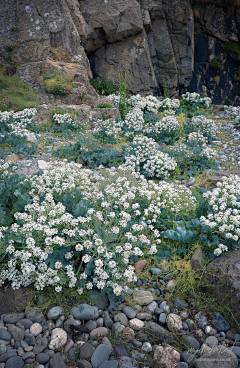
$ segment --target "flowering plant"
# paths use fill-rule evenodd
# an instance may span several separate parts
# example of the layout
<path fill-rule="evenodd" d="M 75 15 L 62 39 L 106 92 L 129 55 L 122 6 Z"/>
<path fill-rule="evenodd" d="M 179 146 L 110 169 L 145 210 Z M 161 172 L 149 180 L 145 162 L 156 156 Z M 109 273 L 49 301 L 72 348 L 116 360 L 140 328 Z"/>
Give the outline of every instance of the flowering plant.
<path fill-rule="evenodd" d="M 87 93 L 88 92 L 86 86 L 84 85 L 80 86 L 78 86 L 77 90 L 77 94 L 80 99 L 82 100 Z"/>

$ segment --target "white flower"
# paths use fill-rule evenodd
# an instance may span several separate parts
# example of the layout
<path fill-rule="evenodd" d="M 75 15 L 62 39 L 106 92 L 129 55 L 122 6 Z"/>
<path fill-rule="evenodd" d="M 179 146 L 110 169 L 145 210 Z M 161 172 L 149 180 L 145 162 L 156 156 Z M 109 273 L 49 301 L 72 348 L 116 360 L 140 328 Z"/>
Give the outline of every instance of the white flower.
<path fill-rule="evenodd" d="M 90 262 L 91 258 L 91 256 L 87 254 L 86 254 L 82 257 L 82 261 L 86 263 Z"/>

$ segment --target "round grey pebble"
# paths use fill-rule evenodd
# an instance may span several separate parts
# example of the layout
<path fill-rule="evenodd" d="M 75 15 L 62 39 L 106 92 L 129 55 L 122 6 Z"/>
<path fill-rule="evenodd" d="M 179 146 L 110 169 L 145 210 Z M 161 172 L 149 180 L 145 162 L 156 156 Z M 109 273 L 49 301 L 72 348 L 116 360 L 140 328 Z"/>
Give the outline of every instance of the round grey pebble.
<path fill-rule="evenodd" d="M 46 364 L 49 360 L 50 358 L 48 354 L 44 353 L 39 353 L 36 357 L 36 359 L 39 363 L 44 364 Z"/>
<path fill-rule="evenodd" d="M 165 324 L 166 322 L 166 314 L 165 313 L 161 313 L 159 317 L 159 323 L 161 324 Z"/>
<path fill-rule="evenodd" d="M 0 339 L 5 340 L 9 340 L 13 337 L 12 336 L 7 330 L 4 329 L 6 328 L 0 328 Z"/>
<path fill-rule="evenodd" d="M 200 343 L 192 336 L 190 336 L 186 335 L 185 337 L 188 341 L 190 344 L 190 348 L 192 348 L 196 349 L 196 350 L 200 348 Z"/>
<path fill-rule="evenodd" d="M 100 344 L 95 350 L 91 358 L 91 363 L 93 368 L 99 368 L 100 365 L 104 362 L 109 360 L 109 357 L 111 352 L 109 348 L 106 344 Z"/>
<path fill-rule="evenodd" d="M 22 358 L 18 356 L 14 357 L 13 357 L 9 359 L 8 360 L 6 363 L 5 368 L 22 368 L 24 366 L 24 362 Z"/>
<path fill-rule="evenodd" d="M 98 367 L 101 368 L 117 368 L 118 366 L 118 362 L 115 360 L 112 360 L 104 362 Z"/>
<path fill-rule="evenodd" d="M 27 352 L 22 356 L 23 361 L 24 360 L 31 358 L 35 358 L 35 354 L 31 351 Z"/>
<path fill-rule="evenodd" d="M 137 313 L 134 309 L 129 306 L 124 306 L 122 310 L 123 313 L 130 319 L 131 319 L 135 318 Z"/>
<path fill-rule="evenodd" d="M 127 318 L 125 313 L 119 313 L 114 316 L 114 321 L 116 322 L 120 322 L 122 325 L 127 326 L 128 322 L 128 318 Z"/>
<path fill-rule="evenodd" d="M 24 327 L 26 329 L 30 329 L 31 325 L 32 327 L 33 322 L 29 319 L 22 319 L 18 322 L 21 323 Z"/>
<path fill-rule="evenodd" d="M 63 315 L 63 308 L 59 306 L 54 306 L 56 307 L 51 308 L 48 313 L 47 316 L 48 320 L 49 319 L 55 320 L 59 318 L 59 315 L 60 317 L 62 313 Z"/>

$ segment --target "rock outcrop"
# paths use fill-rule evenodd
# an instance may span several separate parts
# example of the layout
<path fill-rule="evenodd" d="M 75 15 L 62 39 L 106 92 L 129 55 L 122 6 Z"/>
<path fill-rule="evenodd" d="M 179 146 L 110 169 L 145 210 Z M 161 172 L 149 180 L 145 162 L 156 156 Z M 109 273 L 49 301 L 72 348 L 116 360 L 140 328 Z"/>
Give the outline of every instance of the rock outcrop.
<path fill-rule="evenodd" d="M 81 73 L 82 77 L 80 82 L 86 86 L 94 98 L 94 92 L 89 85 L 88 79 L 92 77 L 92 70 L 95 77 L 107 78 L 113 82 L 118 83 L 119 74 L 126 75 L 128 83 L 129 92 L 145 94 L 162 92 L 165 85 L 172 95 L 178 93 L 179 88 L 188 87 L 192 77 L 193 69 L 194 44 L 193 39 L 194 22 L 189 0 L 144 0 L 140 2 L 136 0 L 109 0 L 107 4 L 102 0 L 48 0 L 44 2 L 37 0 L 10 1 L 3 0 L 0 5 L 1 22 L 0 39 L 2 45 L 2 56 L 9 59 L 11 63 L 19 64 L 17 75 L 39 94 L 43 102 L 52 102 L 56 100 L 54 96 L 45 94 L 44 77 L 50 73 L 61 73 L 71 75 L 73 68 L 75 73 Z M 57 62 L 66 62 L 66 67 L 60 67 Z M 73 98 L 69 98 L 64 101 L 74 103 Z M 90 71 L 89 60 L 91 65 Z"/>

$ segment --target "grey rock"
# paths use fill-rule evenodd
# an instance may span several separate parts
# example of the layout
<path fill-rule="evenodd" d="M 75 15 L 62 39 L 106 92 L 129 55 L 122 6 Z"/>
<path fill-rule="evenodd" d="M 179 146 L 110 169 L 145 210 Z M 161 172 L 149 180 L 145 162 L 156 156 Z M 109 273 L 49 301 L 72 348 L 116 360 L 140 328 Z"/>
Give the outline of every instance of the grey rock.
<path fill-rule="evenodd" d="M 66 353 L 70 351 L 73 347 L 74 345 L 74 341 L 72 339 L 68 339 L 67 342 L 64 347 L 64 352 L 66 352 Z"/>
<path fill-rule="evenodd" d="M 52 368 L 67 368 L 67 367 L 62 358 L 60 353 L 58 352 L 59 353 L 55 353 L 50 360 L 50 361 Z"/>
<path fill-rule="evenodd" d="M 29 346 L 29 345 L 26 341 L 22 340 L 21 342 L 20 340 L 20 345 L 24 350 L 24 348 Z"/>
<path fill-rule="evenodd" d="M 147 320 L 147 321 L 152 319 L 152 315 L 149 313 L 137 313 L 137 314 L 136 318 L 142 320 Z"/>
<path fill-rule="evenodd" d="M 93 346 L 90 344 L 86 342 L 87 343 L 85 343 L 80 347 L 79 358 L 81 359 L 85 359 L 87 360 L 92 357 L 94 350 Z"/>
<path fill-rule="evenodd" d="M 14 314 L 8 314 L 4 316 L 4 322 L 7 323 L 15 324 L 15 323 L 24 318 L 24 313 L 16 313 Z"/>
<path fill-rule="evenodd" d="M 158 303 L 155 301 L 153 301 L 147 305 L 147 309 L 152 313 L 154 313 L 154 310 L 158 307 Z"/>
<path fill-rule="evenodd" d="M 196 181 L 194 177 L 191 177 L 188 182 L 188 185 L 191 185 L 195 183 Z"/>
<path fill-rule="evenodd" d="M 116 322 L 120 322 L 122 325 L 127 326 L 128 322 L 128 317 L 127 319 L 126 314 L 122 313 L 119 313 L 114 316 L 114 321 Z"/>
<path fill-rule="evenodd" d="M 141 290 L 135 290 L 133 293 L 133 299 L 136 303 L 142 305 L 140 306 L 147 305 L 153 301 L 153 296 L 149 291 Z"/>
<path fill-rule="evenodd" d="M 193 269 L 199 270 L 203 269 L 205 262 L 205 260 L 206 258 L 202 248 L 200 247 L 198 247 L 194 253 L 191 258 L 191 265 Z"/>
<path fill-rule="evenodd" d="M 208 351 L 203 353 L 200 358 L 196 360 L 196 367 L 199 368 L 208 368 L 210 367 L 209 362 L 214 362 L 213 364 L 218 368 L 237 368 L 238 366 L 238 359 L 236 355 L 229 349 L 222 345 L 221 347 L 216 346 L 218 347 L 213 348 Z"/>
<path fill-rule="evenodd" d="M 179 309 L 177 310 L 182 310 L 188 306 L 189 305 L 182 300 L 178 298 L 177 297 L 174 301 L 174 305 Z"/>
<path fill-rule="evenodd" d="M 214 336 L 209 336 L 205 341 L 205 342 L 208 346 L 212 348 L 218 345 L 218 339 Z"/>
<path fill-rule="evenodd" d="M 152 347 L 150 343 L 149 342 L 145 342 L 142 346 L 142 348 L 141 349 L 146 352 L 151 352 L 152 351 Z"/>
<path fill-rule="evenodd" d="M 101 318 L 99 318 L 96 320 L 97 326 L 98 327 L 102 327 L 104 322 L 103 319 L 104 318 L 99 317 Z"/>
<path fill-rule="evenodd" d="M 68 354 L 68 358 L 71 360 L 76 361 L 78 356 L 78 352 L 76 347 L 74 347 L 71 349 L 70 350 Z"/>
<path fill-rule="evenodd" d="M 166 319 L 167 317 L 165 313 L 161 313 L 159 317 L 159 323 L 164 325 L 165 323 L 166 325 Z"/>
<path fill-rule="evenodd" d="M 240 334 L 235 334 L 234 336 L 234 340 L 238 342 L 240 341 Z M 221 333 L 222 334 L 225 332 L 221 332 L 220 334 L 222 337 Z"/>
<path fill-rule="evenodd" d="M 147 360 L 147 359 L 146 355 L 142 353 L 137 350 L 132 350 L 131 353 L 131 357 L 136 360 L 139 361 L 143 361 Z"/>
<path fill-rule="evenodd" d="M 171 333 L 167 330 L 161 326 L 154 322 L 148 321 L 150 322 L 145 322 L 145 324 L 146 332 L 149 333 L 149 338 L 146 340 L 144 341 L 149 341 L 151 344 L 150 338 L 156 341 L 153 342 L 156 343 L 160 343 L 164 341 L 171 336 Z"/>
<path fill-rule="evenodd" d="M 58 306 L 51 308 L 48 313 L 47 318 L 50 319 L 55 320 L 59 318 L 59 316 L 61 316 L 62 315 L 64 311 L 62 307 Z"/>
<path fill-rule="evenodd" d="M 125 326 L 121 325 L 121 323 L 119 322 L 117 322 L 113 324 L 112 328 L 113 332 L 116 337 L 124 330 Z"/>
<path fill-rule="evenodd" d="M 109 348 L 112 353 L 113 349 L 113 348 L 111 343 L 107 337 L 103 337 L 102 342 L 102 344 L 106 344 Z"/>
<path fill-rule="evenodd" d="M 188 364 L 184 362 L 180 362 L 177 366 L 174 367 L 176 368 L 188 368 Z"/>
<path fill-rule="evenodd" d="M 12 335 L 6 330 L 4 329 L 6 328 L 0 328 L 0 339 L 6 340 L 10 340 L 12 337 Z"/>
<path fill-rule="evenodd" d="M 118 366 L 118 362 L 115 360 L 110 360 L 112 361 L 107 361 L 102 363 L 99 368 L 117 368 Z"/>
<path fill-rule="evenodd" d="M 155 275 L 159 275 L 163 272 L 162 271 L 160 268 L 152 267 L 151 269 L 150 267 L 150 272 Z"/>
<path fill-rule="evenodd" d="M 132 319 L 136 317 L 137 313 L 134 309 L 129 306 L 124 306 L 122 310 L 123 313 L 130 319 Z"/>
<path fill-rule="evenodd" d="M 5 367 L 6 368 L 22 368 L 24 366 L 24 362 L 22 358 L 18 356 L 14 357 L 11 357 L 11 358 L 7 360 Z"/>
<path fill-rule="evenodd" d="M 23 330 L 20 328 L 12 324 L 9 324 L 8 326 L 8 330 L 14 339 L 15 341 L 19 341 L 23 340 L 25 335 Z"/>
<path fill-rule="evenodd" d="M 192 336 L 190 336 L 186 335 L 185 337 L 188 341 L 190 345 L 190 349 L 191 348 L 197 349 L 196 350 L 200 348 L 200 343 Z"/>
<path fill-rule="evenodd" d="M 65 318 L 66 317 L 62 316 L 58 318 L 55 325 L 56 327 L 56 328 L 60 327 L 63 323 L 65 319 Z"/>
<path fill-rule="evenodd" d="M 181 356 L 183 361 L 187 363 L 189 364 L 187 365 L 191 366 L 189 367 L 194 366 L 196 359 L 195 355 L 191 353 L 190 353 L 187 351 L 183 351 L 182 353 L 181 351 Z"/>
<path fill-rule="evenodd" d="M 35 354 L 31 351 L 27 352 L 22 356 L 23 361 L 24 360 L 31 358 L 35 358 Z"/>
<path fill-rule="evenodd" d="M 217 328 L 218 331 L 224 331 L 224 332 L 230 329 L 230 325 L 229 324 L 219 312 L 214 312 L 213 315 L 214 319 L 212 321 L 213 326 Z"/>
<path fill-rule="evenodd" d="M 27 333 L 25 336 L 25 341 L 26 341 L 28 345 L 33 346 L 35 344 L 36 340 L 36 339 L 31 333 Z"/>
<path fill-rule="evenodd" d="M 108 311 L 104 311 L 102 314 L 102 317 L 106 326 L 110 328 L 113 326 L 113 322 L 110 317 Z"/>
<path fill-rule="evenodd" d="M 139 341 L 137 340 L 132 340 L 132 345 L 138 348 L 141 348 L 143 344 Z"/>
<path fill-rule="evenodd" d="M 119 358 L 119 364 L 121 368 L 136 368 L 138 365 L 137 361 L 135 359 L 128 357 L 127 357 L 124 356 Z"/>
<path fill-rule="evenodd" d="M 93 368 L 99 368 L 99 367 L 103 362 L 108 361 L 109 357 L 111 352 L 109 348 L 106 344 L 100 344 L 95 350 L 91 358 L 91 363 Z"/>
<path fill-rule="evenodd" d="M 6 351 L 7 349 L 5 344 L 0 344 L 0 355 L 1 355 L 5 353 L 6 353 Z"/>
<path fill-rule="evenodd" d="M 159 315 L 165 311 L 163 309 L 158 307 L 158 308 L 155 309 L 154 312 L 156 315 Z"/>
<path fill-rule="evenodd" d="M 65 62 L 61 62 L 60 61 L 59 66 L 65 66 L 66 65 Z"/>
<path fill-rule="evenodd" d="M 36 357 L 36 359 L 39 363 L 44 364 L 46 364 L 49 360 L 50 358 L 48 354 L 44 353 L 39 353 Z"/>
<path fill-rule="evenodd" d="M 228 349 L 231 350 L 238 358 L 239 360 L 240 356 L 240 347 L 238 346 L 234 346 Z"/>
<path fill-rule="evenodd" d="M 75 72 L 74 78 L 79 77 L 83 74 L 77 72 L 76 74 Z"/>
<path fill-rule="evenodd" d="M 67 320 L 64 323 L 64 328 L 66 332 L 71 333 L 72 333 L 71 327 L 69 326 L 77 326 L 76 320 L 71 316 L 69 316 Z"/>
<path fill-rule="evenodd" d="M 39 355 L 37 354 L 41 353 L 47 348 L 48 344 L 48 339 L 46 338 L 41 338 L 37 340 L 35 344 L 28 344 L 30 345 L 34 345 L 33 352 L 34 354 Z"/>
<path fill-rule="evenodd" d="M 44 314 L 43 316 L 42 312 L 39 312 L 38 308 L 32 307 L 34 308 L 28 308 L 26 315 L 26 318 L 30 320 L 35 323 L 36 322 L 40 323 L 43 322 L 44 318 Z"/>
<path fill-rule="evenodd" d="M 97 323 L 95 321 L 91 320 L 88 321 L 88 322 L 84 324 L 84 329 L 85 329 L 89 332 L 90 332 L 96 328 L 97 328 Z"/>
<path fill-rule="evenodd" d="M 117 356 L 125 356 L 130 357 L 130 355 L 127 349 L 126 348 L 119 345 L 118 345 L 114 348 L 115 352 L 119 355 Z"/>
<path fill-rule="evenodd" d="M 87 304 L 81 304 L 76 307 L 73 307 L 70 312 L 71 315 L 75 318 L 80 320 L 82 319 L 86 320 L 95 319 L 99 317 L 99 315 L 98 308 L 96 307 L 91 306 Z"/>
<path fill-rule="evenodd" d="M 17 354 L 16 349 L 12 349 L 8 351 L 0 356 L 0 362 L 5 362 L 10 358 L 16 356 L 17 356 Z"/>

